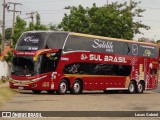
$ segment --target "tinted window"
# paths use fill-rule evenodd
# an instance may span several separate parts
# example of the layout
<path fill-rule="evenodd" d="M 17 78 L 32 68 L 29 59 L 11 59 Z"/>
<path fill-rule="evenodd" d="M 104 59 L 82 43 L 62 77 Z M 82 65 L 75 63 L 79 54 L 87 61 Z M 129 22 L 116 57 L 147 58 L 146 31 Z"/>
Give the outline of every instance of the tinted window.
<path fill-rule="evenodd" d="M 102 53 L 117 54 L 127 55 L 136 56 L 152 57 L 156 57 L 158 56 L 158 52 L 159 48 L 155 46 L 149 45 L 145 45 L 138 43 L 134 43 L 122 41 L 107 40 L 100 38 L 92 37 L 86 37 L 80 36 L 70 35 L 67 40 L 64 50 L 65 51 L 73 51 L 80 50 L 85 51 L 98 52 Z"/>
<path fill-rule="evenodd" d="M 82 50 L 95 52 L 108 53 L 113 53 L 124 54 L 128 54 L 128 53 L 130 50 L 130 48 L 129 48 L 127 43 L 125 42 L 119 42 L 115 41 L 107 40 L 96 38 L 92 38 L 88 37 L 78 36 L 70 35 L 67 40 L 64 50 L 65 51 L 71 51 Z"/>
<path fill-rule="evenodd" d="M 12 62 L 12 74 L 14 74 L 20 76 L 31 75 L 29 76 L 36 74 L 34 70 L 34 65 L 33 58 L 29 56 L 24 57 L 26 56 L 14 56 Z"/>
<path fill-rule="evenodd" d="M 70 35 L 67 40 L 64 50 L 65 51 L 70 51 L 81 50 L 85 50 L 90 51 L 91 49 L 91 43 L 93 42 L 92 39 L 86 38 L 88 37 L 74 36 Z"/>
<path fill-rule="evenodd" d="M 47 47 L 53 49 L 62 49 L 65 41 L 68 34 L 69 33 L 49 33 L 48 37 L 47 38 Z"/>
<path fill-rule="evenodd" d="M 64 68 L 63 73 L 66 74 L 79 74 L 94 75 L 109 75 L 122 76 L 126 76 L 130 75 L 131 71 L 131 66 L 129 65 L 122 65 L 108 64 L 92 63 L 87 63 L 77 62 L 79 63 L 74 63 L 66 65 Z"/>
<path fill-rule="evenodd" d="M 60 57 L 61 51 L 60 51 L 56 53 L 49 53 L 41 55 L 40 54 L 41 60 L 41 67 L 39 71 L 40 71 L 40 73 L 52 72 L 52 71 L 56 70 Z"/>
<path fill-rule="evenodd" d="M 46 54 L 45 54 L 43 55 L 42 56 L 42 60 L 41 69 L 41 73 L 51 72 L 51 71 L 55 70 L 56 66 L 57 66 L 56 61 L 55 61 L 50 58 L 46 56 Z"/>
<path fill-rule="evenodd" d="M 36 50 L 40 49 L 44 47 L 45 40 L 47 35 L 47 33 L 43 32 L 39 32 L 37 33 L 24 33 L 20 38 L 17 44 L 16 49 L 17 50 Z"/>

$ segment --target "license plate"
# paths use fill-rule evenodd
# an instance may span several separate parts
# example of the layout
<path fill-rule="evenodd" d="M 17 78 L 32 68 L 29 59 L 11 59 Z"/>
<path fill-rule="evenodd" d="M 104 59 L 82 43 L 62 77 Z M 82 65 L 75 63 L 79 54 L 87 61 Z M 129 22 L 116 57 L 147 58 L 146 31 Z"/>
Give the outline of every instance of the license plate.
<path fill-rule="evenodd" d="M 23 87 L 18 87 L 18 89 L 23 90 L 25 88 Z"/>

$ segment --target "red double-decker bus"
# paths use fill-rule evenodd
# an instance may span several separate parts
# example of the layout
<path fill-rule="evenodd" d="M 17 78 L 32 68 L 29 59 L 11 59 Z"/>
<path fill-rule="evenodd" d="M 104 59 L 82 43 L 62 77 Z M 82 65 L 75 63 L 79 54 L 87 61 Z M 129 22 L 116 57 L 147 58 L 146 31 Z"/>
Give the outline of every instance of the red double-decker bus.
<path fill-rule="evenodd" d="M 77 33 L 67 32 L 41 31 L 31 31 L 23 34 L 18 41 L 15 49 L 12 64 L 10 87 L 11 88 L 27 90 L 31 90 L 35 93 L 39 93 L 44 90 L 50 93 L 54 93 L 55 91 L 59 94 L 64 94 L 68 91 L 74 94 L 82 93 L 83 90 L 102 90 L 105 92 L 112 90 L 128 90 L 129 93 L 143 93 L 144 90 L 148 90 L 155 89 L 158 83 L 158 77 L 159 55 L 158 53 L 159 49 L 157 45 L 149 43 L 144 43 L 132 41 L 113 38 L 90 35 Z"/>

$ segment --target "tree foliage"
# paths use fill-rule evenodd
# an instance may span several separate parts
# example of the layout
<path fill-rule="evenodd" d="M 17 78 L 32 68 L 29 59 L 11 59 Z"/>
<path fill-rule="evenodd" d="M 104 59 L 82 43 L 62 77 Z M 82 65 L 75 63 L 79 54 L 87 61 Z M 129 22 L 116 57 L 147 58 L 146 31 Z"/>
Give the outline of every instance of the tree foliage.
<path fill-rule="evenodd" d="M 33 27 L 35 27 L 33 22 L 30 22 L 29 24 L 29 28 L 28 26 L 27 31 L 32 31 L 36 29 Z"/>
<path fill-rule="evenodd" d="M 47 30 L 47 26 L 42 24 L 41 23 L 40 19 L 40 15 L 41 14 L 37 13 L 36 18 L 36 23 L 34 27 L 35 30 Z"/>
<path fill-rule="evenodd" d="M 2 36 L 0 32 L 0 46 L 2 41 Z"/>
<path fill-rule="evenodd" d="M 157 40 L 156 43 L 160 43 L 160 40 Z"/>
<path fill-rule="evenodd" d="M 7 56 L 4 56 L 4 60 L 8 63 L 11 62 L 13 56 L 13 52 L 11 51 L 9 52 L 7 52 Z"/>
<path fill-rule="evenodd" d="M 141 13 L 145 11 L 145 10 L 138 8 L 137 7 L 139 3 L 133 1 L 131 6 L 127 6 L 127 2 L 121 3 L 116 2 L 111 4 L 102 6 L 103 7 L 97 7 L 96 4 L 92 4 L 94 5 L 90 8 L 84 8 L 84 7 L 80 5 L 77 7 L 66 7 L 66 9 L 70 9 L 70 13 L 69 15 L 65 14 L 63 19 L 60 25 L 63 30 L 68 31 L 84 33 L 96 35 L 106 36 L 111 37 L 127 39 L 132 39 L 134 36 L 134 34 L 139 34 L 141 33 L 139 29 L 140 28 L 150 29 L 149 28 L 149 26 L 147 26 L 141 23 L 141 21 L 133 21 L 133 18 L 136 17 L 142 17 Z"/>
<path fill-rule="evenodd" d="M 6 40 L 10 40 L 11 39 L 12 29 L 13 28 L 6 28 L 5 31 L 5 36 Z"/>
<path fill-rule="evenodd" d="M 17 41 L 20 36 L 26 29 L 26 24 L 27 26 L 26 22 L 27 21 L 25 21 L 18 16 L 17 15 L 16 20 L 14 27 L 14 30 L 13 43 L 15 45 Z"/>
<path fill-rule="evenodd" d="M 53 24 L 49 24 L 49 30 L 51 30 L 58 31 L 59 29 L 57 25 Z"/>

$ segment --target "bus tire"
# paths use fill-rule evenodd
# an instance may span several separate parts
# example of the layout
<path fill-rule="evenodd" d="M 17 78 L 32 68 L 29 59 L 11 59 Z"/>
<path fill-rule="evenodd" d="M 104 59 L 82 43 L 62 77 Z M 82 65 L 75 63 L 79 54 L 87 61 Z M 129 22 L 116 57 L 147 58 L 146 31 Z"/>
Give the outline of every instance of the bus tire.
<path fill-rule="evenodd" d="M 68 82 L 64 79 L 63 78 L 60 82 L 58 89 L 56 92 L 58 93 L 56 94 L 62 94 L 60 95 L 65 94 L 66 94 L 68 90 Z"/>
<path fill-rule="evenodd" d="M 82 86 L 82 85 L 81 81 L 77 80 L 75 80 L 72 86 L 71 91 L 72 94 L 78 94 L 82 93 L 82 89 L 83 91 Z"/>
<path fill-rule="evenodd" d="M 136 89 L 135 87 L 135 83 L 132 81 L 131 81 L 128 87 L 128 92 L 131 94 L 135 93 Z"/>
<path fill-rule="evenodd" d="M 36 94 L 40 94 L 42 90 L 32 90 L 32 92 Z"/>
<path fill-rule="evenodd" d="M 55 90 L 47 90 L 47 93 L 51 94 L 55 93 Z"/>
<path fill-rule="evenodd" d="M 143 93 L 144 88 L 144 84 L 141 82 L 139 82 L 137 86 L 137 93 Z"/>

